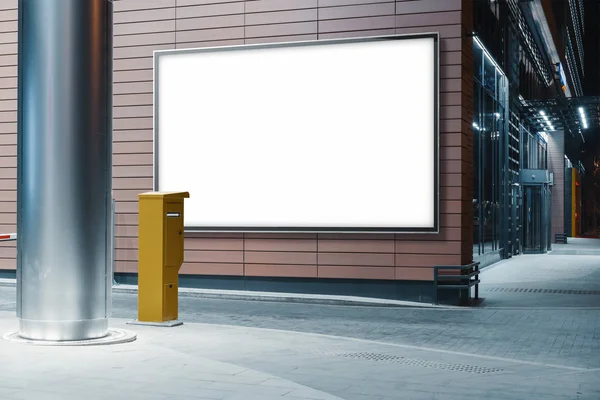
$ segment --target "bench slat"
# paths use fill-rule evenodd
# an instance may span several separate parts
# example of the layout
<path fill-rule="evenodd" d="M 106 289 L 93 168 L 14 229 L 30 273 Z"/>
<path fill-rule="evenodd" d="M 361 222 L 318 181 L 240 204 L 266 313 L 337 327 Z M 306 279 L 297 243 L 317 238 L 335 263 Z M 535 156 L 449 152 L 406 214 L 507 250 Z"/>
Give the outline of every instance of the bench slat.
<path fill-rule="evenodd" d="M 441 279 L 449 278 L 454 279 L 466 279 L 471 278 L 475 276 L 479 275 L 479 271 L 477 271 L 467 275 L 438 275 L 438 280 Z"/>
<path fill-rule="evenodd" d="M 442 285 L 438 286 L 438 289 L 467 289 L 472 287 L 480 283 L 479 279 L 475 281 L 473 281 L 468 284 L 456 285 Z"/>

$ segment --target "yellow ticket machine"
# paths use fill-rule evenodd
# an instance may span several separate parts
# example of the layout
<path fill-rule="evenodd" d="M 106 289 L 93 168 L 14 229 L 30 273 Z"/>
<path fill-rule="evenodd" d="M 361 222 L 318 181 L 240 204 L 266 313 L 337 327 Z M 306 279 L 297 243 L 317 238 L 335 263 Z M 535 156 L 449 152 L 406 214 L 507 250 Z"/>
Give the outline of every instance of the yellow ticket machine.
<path fill-rule="evenodd" d="M 189 197 L 189 192 L 151 192 L 138 194 L 139 204 L 138 261 L 138 319 L 137 323 L 170 326 L 174 326 L 182 324 L 178 319 L 178 274 L 184 258 L 184 199 Z"/>

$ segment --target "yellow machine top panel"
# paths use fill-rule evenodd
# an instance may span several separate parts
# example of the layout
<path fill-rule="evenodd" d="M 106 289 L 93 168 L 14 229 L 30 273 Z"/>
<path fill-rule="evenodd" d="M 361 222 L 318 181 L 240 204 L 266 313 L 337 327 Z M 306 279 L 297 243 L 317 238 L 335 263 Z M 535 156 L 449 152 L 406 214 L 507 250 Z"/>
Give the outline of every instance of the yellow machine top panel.
<path fill-rule="evenodd" d="M 167 198 L 167 199 L 171 198 L 173 199 L 188 198 L 190 197 L 189 192 L 145 192 L 147 193 L 142 193 L 138 194 L 139 199 L 140 198 L 147 197 L 153 198 L 157 197 L 162 198 Z"/>

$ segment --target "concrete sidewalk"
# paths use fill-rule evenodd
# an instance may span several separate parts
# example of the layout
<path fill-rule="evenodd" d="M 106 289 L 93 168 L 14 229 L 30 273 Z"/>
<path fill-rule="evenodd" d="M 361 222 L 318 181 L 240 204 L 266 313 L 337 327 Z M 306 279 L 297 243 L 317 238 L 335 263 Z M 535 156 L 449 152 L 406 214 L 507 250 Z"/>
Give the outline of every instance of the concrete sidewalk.
<path fill-rule="evenodd" d="M 551 255 L 593 255 L 600 256 L 600 239 L 580 238 L 568 238 L 566 244 L 552 244 L 552 248 Z"/>
<path fill-rule="evenodd" d="M 126 344 L 78 347 L 52 347 L 0 341 L 0 352 L 3 357 L 0 366 L 0 398 L 7 400 L 19 399 L 44 400 L 84 399 L 88 400 L 123 399 L 223 399 L 280 398 L 299 399 L 310 398 L 328 400 L 335 400 L 339 398 L 269 374 L 238 366 L 179 351 L 172 346 L 181 346 L 184 340 L 190 346 L 203 335 L 189 335 L 190 331 L 198 331 L 191 326 L 178 331 L 142 329 L 137 341 Z M 0 328 L 4 334 L 17 329 L 16 320 L 1 312 Z M 113 321 L 112 326 L 126 327 L 122 321 Z"/>
<path fill-rule="evenodd" d="M 181 399 L 266 400 L 276 399 L 349 400 L 380 400 L 403 399 L 427 400 L 512 399 L 562 399 L 597 400 L 600 396 L 600 370 L 489 356 L 476 356 L 462 350 L 453 351 L 305 333 L 220 325 L 188 324 L 175 328 L 163 328 L 125 325 L 125 320 L 113 319 L 110 326 L 135 331 L 139 338 L 134 342 L 120 345 L 83 347 L 45 347 L 2 341 L 0 347 L 3 362 L 0 366 L 0 398 L 7 400 Z M 13 312 L 0 312 L 0 330 L 4 334 L 16 329 L 16 320 Z"/>
<path fill-rule="evenodd" d="M 600 309 L 600 257 L 585 255 L 522 255 L 510 259 L 501 261 L 483 270 L 481 274 L 480 296 L 484 298 L 483 307 L 558 308 L 593 308 Z"/>

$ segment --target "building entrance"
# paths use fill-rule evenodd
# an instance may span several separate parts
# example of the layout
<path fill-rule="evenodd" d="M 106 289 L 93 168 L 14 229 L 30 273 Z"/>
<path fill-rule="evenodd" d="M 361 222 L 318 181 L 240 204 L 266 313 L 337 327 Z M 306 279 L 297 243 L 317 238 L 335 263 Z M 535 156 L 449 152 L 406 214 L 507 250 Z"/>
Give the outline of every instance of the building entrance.
<path fill-rule="evenodd" d="M 524 185 L 523 190 L 523 253 L 544 253 L 548 251 L 551 245 L 550 214 L 551 194 L 549 185 L 546 183 L 533 185 Z"/>

